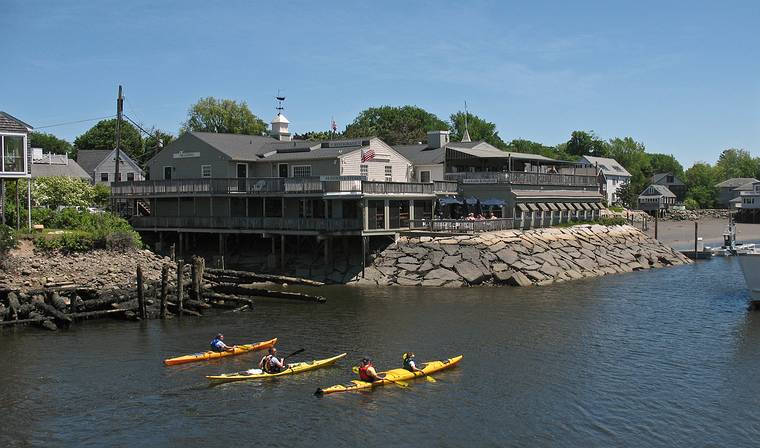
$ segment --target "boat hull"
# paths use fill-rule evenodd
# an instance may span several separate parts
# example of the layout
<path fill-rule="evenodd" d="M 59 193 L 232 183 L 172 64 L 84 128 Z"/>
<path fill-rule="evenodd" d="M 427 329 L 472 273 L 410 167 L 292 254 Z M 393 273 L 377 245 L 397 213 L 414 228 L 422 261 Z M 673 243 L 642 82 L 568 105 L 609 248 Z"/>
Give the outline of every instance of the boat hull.
<path fill-rule="evenodd" d="M 741 254 L 737 257 L 743 272 L 746 284 L 751 294 L 752 300 L 760 300 L 760 253 L 754 252 L 756 253 Z"/>
<path fill-rule="evenodd" d="M 266 379 L 306 372 L 329 366 L 334 364 L 339 360 L 345 357 L 346 353 L 341 354 L 330 358 L 305 362 L 301 362 L 288 364 L 288 368 L 281 372 L 272 374 L 264 373 L 253 373 L 249 374 L 245 372 L 240 372 L 205 377 L 213 384 L 261 379 Z"/>
<path fill-rule="evenodd" d="M 455 366 L 463 359 L 463 354 L 452 358 L 440 361 L 434 361 L 423 364 L 422 372 L 411 372 L 403 368 L 390 370 L 386 372 L 380 372 L 380 376 L 385 375 L 385 379 L 373 382 L 367 382 L 359 380 L 353 380 L 349 383 L 318 389 L 316 395 L 322 395 L 334 393 L 370 389 L 380 385 L 392 384 L 396 381 L 403 381 L 426 376 Z"/>
<path fill-rule="evenodd" d="M 239 355 L 246 353 L 270 348 L 276 344 L 278 338 L 274 338 L 269 340 L 251 344 L 239 345 L 232 351 L 218 352 L 208 351 L 187 355 L 166 359 L 163 361 L 166 366 L 173 365 L 204 361 Z"/>

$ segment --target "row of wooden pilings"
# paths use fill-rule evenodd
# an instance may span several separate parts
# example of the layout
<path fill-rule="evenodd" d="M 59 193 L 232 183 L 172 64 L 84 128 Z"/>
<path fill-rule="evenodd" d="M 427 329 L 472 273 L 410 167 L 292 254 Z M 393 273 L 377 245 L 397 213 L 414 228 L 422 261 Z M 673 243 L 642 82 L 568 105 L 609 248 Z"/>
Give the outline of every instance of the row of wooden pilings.
<path fill-rule="evenodd" d="M 196 301 L 202 300 L 201 288 L 203 275 L 205 268 L 205 260 L 201 257 L 193 257 L 191 264 L 191 294 Z M 164 320 L 167 315 L 169 288 L 169 265 L 165 264 L 162 266 L 161 279 L 161 288 L 159 296 L 159 317 Z M 177 315 L 180 316 L 191 311 L 184 309 L 184 270 L 185 264 L 183 259 L 178 259 L 176 267 L 177 293 Z M 138 314 L 141 319 L 148 319 L 147 306 L 145 298 L 144 278 L 142 266 L 138 265 L 136 274 L 138 310 Z"/>

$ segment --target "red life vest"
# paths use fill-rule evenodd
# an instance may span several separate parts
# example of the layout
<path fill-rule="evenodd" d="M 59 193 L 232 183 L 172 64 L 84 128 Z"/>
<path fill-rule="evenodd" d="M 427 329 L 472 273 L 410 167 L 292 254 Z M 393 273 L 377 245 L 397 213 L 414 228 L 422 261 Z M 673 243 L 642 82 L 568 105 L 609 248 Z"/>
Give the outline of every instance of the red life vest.
<path fill-rule="evenodd" d="M 373 380 L 375 379 L 368 374 L 368 370 L 371 366 L 372 368 L 372 363 L 368 363 L 370 364 L 363 365 L 359 367 L 358 372 L 360 380 L 368 382 L 370 382 L 375 381 Z"/>

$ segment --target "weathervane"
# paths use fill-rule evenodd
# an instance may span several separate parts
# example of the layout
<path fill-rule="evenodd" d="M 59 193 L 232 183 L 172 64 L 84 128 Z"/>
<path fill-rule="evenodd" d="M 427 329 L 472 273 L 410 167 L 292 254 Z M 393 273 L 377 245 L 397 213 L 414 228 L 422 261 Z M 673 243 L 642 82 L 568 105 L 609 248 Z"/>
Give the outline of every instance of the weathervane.
<path fill-rule="evenodd" d="M 281 92 L 279 88 L 276 98 L 278 101 L 278 107 L 276 108 L 278 111 L 278 115 L 282 115 L 281 114 L 284 109 L 283 105 L 282 104 L 284 100 L 285 102 L 285 96 L 281 95 Z"/>

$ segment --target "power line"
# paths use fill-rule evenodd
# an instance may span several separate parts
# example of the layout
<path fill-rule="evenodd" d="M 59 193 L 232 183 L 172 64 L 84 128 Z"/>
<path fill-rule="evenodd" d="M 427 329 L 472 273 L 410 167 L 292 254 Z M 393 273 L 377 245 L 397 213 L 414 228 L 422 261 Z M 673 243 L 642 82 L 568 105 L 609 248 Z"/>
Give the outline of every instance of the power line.
<path fill-rule="evenodd" d="M 61 126 L 82 123 L 92 121 L 107 119 L 116 117 L 114 115 L 110 115 L 108 116 L 100 117 L 85 119 L 74 121 L 54 124 L 42 126 L 35 126 L 35 129 L 41 129 Z"/>

